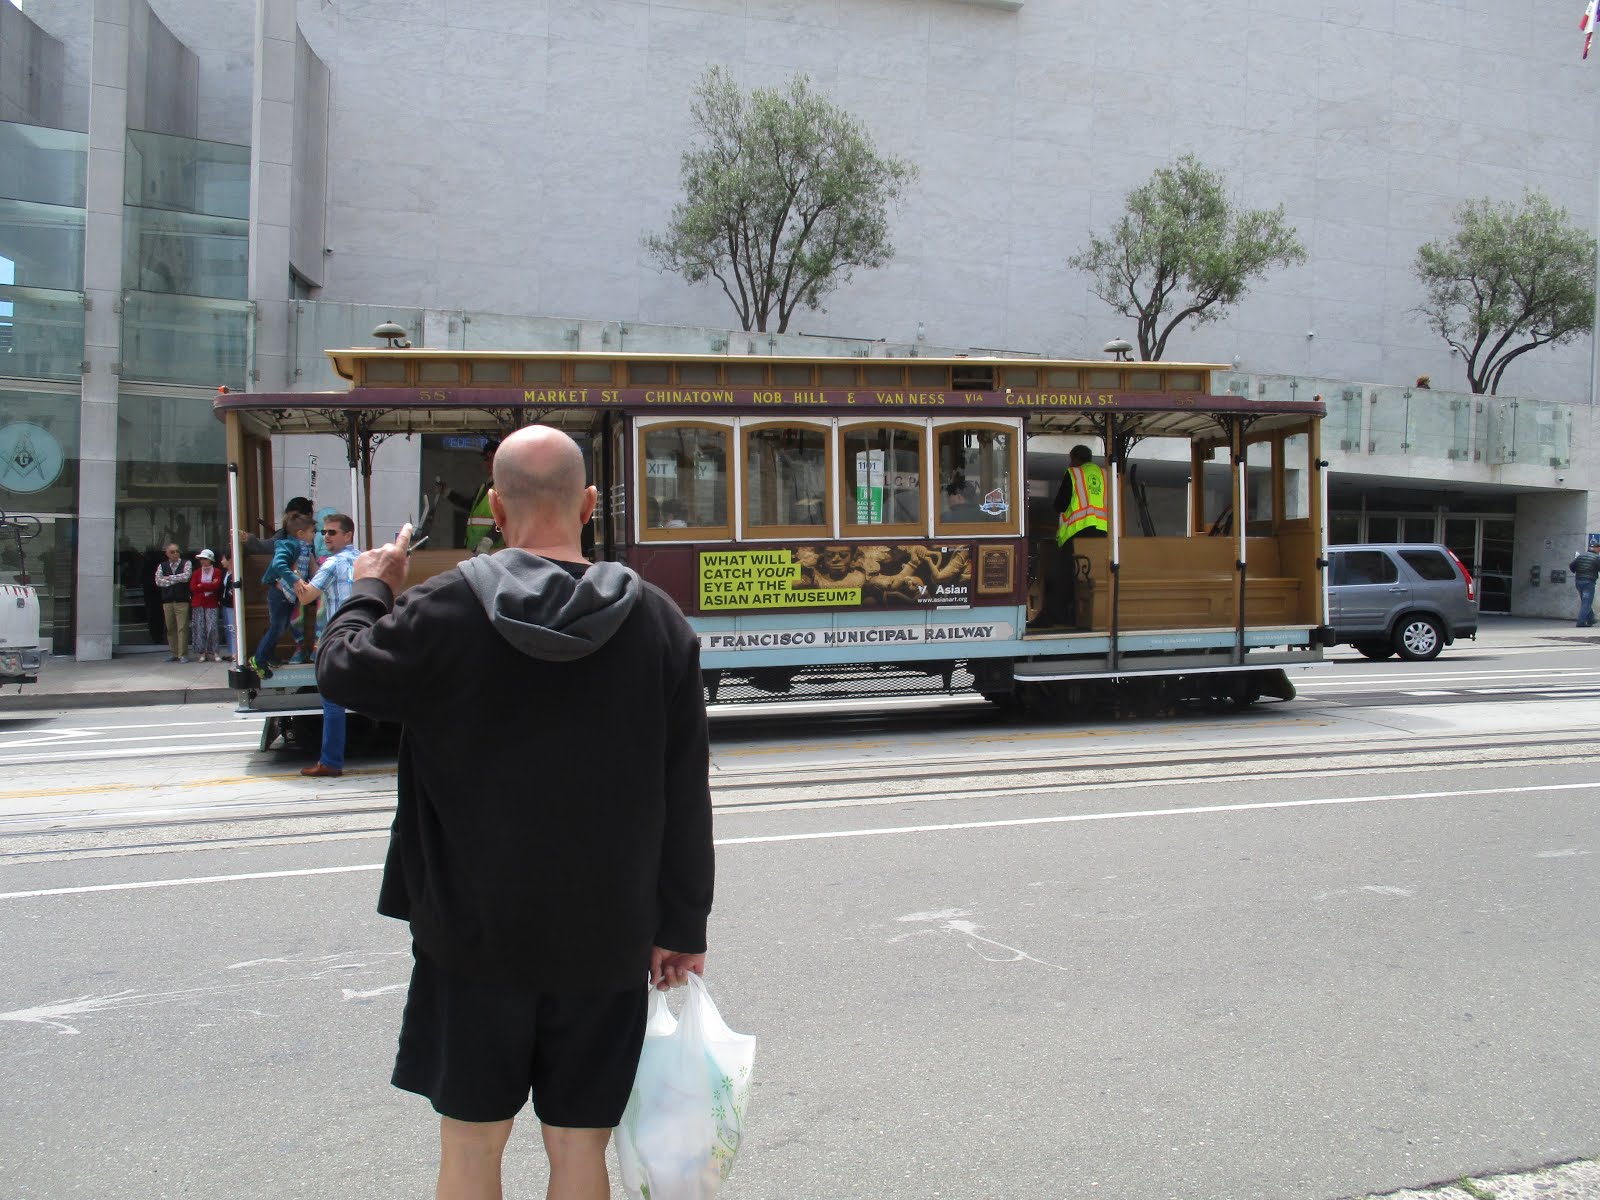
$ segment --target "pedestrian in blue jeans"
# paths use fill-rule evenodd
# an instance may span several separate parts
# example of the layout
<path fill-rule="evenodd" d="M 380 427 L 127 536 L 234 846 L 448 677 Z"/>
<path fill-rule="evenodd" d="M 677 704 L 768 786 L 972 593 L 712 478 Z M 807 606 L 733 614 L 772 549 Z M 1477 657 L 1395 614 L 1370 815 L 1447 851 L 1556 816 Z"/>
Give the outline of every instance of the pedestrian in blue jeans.
<path fill-rule="evenodd" d="M 1593 627 L 1596 623 L 1593 608 L 1597 577 L 1600 577 L 1600 555 L 1590 550 L 1579 552 L 1569 564 L 1569 570 L 1572 574 L 1579 598 L 1580 607 L 1576 624 L 1579 628 Z"/>
<path fill-rule="evenodd" d="M 272 655 L 277 643 L 289 626 L 294 611 L 298 604 L 294 586 L 299 577 L 296 571 L 302 546 L 309 544 L 314 536 L 315 523 L 309 515 L 297 513 L 289 515 L 285 525 L 286 535 L 275 540 L 272 561 L 260 581 L 268 588 L 269 626 L 250 661 L 250 667 L 261 679 L 269 678 L 275 665 Z"/>
<path fill-rule="evenodd" d="M 309 606 L 321 602 L 327 615 L 331 619 L 350 592 L 357 553 L 354 546 L 354 522 L 347 514 L 333 514 L 322 520 L 323 541 L 331 553 L 309 582 L 296 582 L 296 593 L 303 606 Z M 343 773 L 346 732 L 346 709 L 323 698 L 323 728 L 321 749 L 317 763 L 302 769 L 301 774 L 308 777 L 339 777 Z"/>

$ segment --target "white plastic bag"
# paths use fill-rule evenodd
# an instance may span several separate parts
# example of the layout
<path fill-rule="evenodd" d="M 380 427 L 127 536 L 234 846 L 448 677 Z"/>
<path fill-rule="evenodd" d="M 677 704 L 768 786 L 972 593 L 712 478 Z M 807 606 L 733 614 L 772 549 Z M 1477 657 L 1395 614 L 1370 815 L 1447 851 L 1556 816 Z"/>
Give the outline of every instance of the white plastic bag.
<path fill-rule="evenodd" d="M 750 1086 L 756 1038 L 732 1032 L 723 1022 L 699 975 L 689 974 L 682 1019 L 674 1020 L 660 991 L 652 991 L 648 1024 L 636 1079 L 615 1139 L 623 1185 L 633 1200 L 711 1200 L 731 1170 L 739 1144 Z"/>

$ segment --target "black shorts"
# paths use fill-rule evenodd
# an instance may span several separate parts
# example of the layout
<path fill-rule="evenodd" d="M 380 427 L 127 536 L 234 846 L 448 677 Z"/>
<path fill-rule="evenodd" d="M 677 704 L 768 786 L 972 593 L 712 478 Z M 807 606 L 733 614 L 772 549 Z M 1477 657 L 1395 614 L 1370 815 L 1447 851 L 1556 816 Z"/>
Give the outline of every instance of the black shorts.
<path fill-rule="evenodd" d="M 404 1011 L 392 1084 L 428 1098 L 438 1114 L 465 1122 L 492 1122 L 514 1118 L 531 1096 L 535 1112 L 544 1125 L 573 1128 L 613 1128 L 620 1122 L 636 1074 L 648 1013 L 648 989 L 642 977 L 638 987 L 602 995 L 551 994 L 513 985 L 488 983 L 447 973 L 418 952 Z"/>

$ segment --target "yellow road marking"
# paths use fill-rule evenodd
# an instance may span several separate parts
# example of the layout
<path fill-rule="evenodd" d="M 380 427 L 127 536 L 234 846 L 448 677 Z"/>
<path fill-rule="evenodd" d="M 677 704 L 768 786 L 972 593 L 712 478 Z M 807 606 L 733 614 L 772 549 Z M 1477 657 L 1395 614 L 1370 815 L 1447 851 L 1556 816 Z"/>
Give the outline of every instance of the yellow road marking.
<path fill-rule="evenodd" d="M 39 789 L 30 791 L 0 792 L 0 800 L 28 799 L 110 793 L 129 790 L 152 791 L 168 788 L 201 788 L 250 783 L 273 780 L 303 779 L 297 770 L 291 773 L 273 773 L 242 777 L 227 777 L 187 781 L 178 783 L 109 784 L 71 788 Z M 395 775 L 396 767 L 345 770 L 343 778 L 372 776 Z"/>

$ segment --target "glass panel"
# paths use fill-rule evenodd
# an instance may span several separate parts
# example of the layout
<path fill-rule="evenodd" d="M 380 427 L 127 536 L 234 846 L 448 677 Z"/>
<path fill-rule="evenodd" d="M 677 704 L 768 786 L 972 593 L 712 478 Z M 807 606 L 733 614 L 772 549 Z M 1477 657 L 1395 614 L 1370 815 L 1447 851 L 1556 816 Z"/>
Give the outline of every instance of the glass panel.
<path fill-rule="evenodd" d="M 85 207 L 87 136 L 82 133 L 9 122 L 0 122 L 0 196 L 81 209 Z"/>
<path fill-rule="evenodd" d="M 344 390 L 351 385 L 335 373 L 323 350 L 375 346 L 372 330 L 382 323 L 393 322 L 406 329 L 410 340 L 419 346 L 423 340 L 422 310 L 378 306 L 302 300 L 291 305 L 290 336 L 296 386 L 314 390 Z"/>
<path fill-rule="evenodd" d="M 1359 544 L 1361 540 L 1361 517 L 1357 514 L 1335 514 L 1329 520 L 1329 545 L 1340 545 Z"/>
<path fill-rule="evenodd" d="M 878 365 L 867 365 L 863 371 L 864 382 L 867 386 L 882 387 L 897 387 L 903 384 L 903 370 L 900 366 Z"/>
<path fill-rule="evenodd" d="M 166 542 L 176 542 L 187 557 L 204 547 L 215 549 L 223 543 L 227 527 L 226 474 L 219 467 L 225 456 L 224 426 L 213 416 L 210 391 L 158 397 L 123 394 L 119 399 L 116 527 L 118 575 L 122 591 L 115 639 L 118 645 L 164 645 L 162 612 L 154 584 L 154 571 Z"/>
<path fill-rule="evenodd" d="M 645 431 L 646 528 L 666 529 L 727 527 L 729 521 L 726 509 L 728 430 L 700 427 L 662 427 Z"/>
<path fill-rule="evenodd" d="M 1482 551 L 1477 573 L 1480 584 L 1480 611 L 1510 613 L 1514 535 L 1514 521 L 1509 518 L 1485 518 L 1482 523 Z"/>
<path fill-rule="evenodd" d="M 1354 388 L 1343 388 L 1330 393 L 1326 401 L 1328 413 L 1326 421 L 1327 437 L 1337 439 L 1338 448 L 1346 453 L 1363 454 L 1369 452 L 1362 438 L 1362 430 L 1366 401 L 1363 390 Z"/>
<path fill-rule="evenodd" d="M 1373 390 L 1369 443 L 1369 453 L 1384 455 L 1403 455 L 1409 446 L 1408 433 L 1408 398 L 1403 389 L 1381 388 Z"/>
<path fill-rule="evenodd" d="M 46 379 L 80 378 L 84 351 L 84 314 L 82 293 L 0 285 L 0 375 Z"/>
<path fill-rule="evenodd" d="M 12 511 L 24 511 L 40 518 L 40 527 L 35 535 L 22 541 L 20 547 L 13 537 L 0 538 L 0 584 L 27 581 L 35 588 L 40 609 L 41 633 L 56 653 L 71 653 L 74 645 L 75 556 L 78 522 L 70 513 L 43 513 L 36 507 L 22 508 L 0 500 Z"/>
<path fill-rule="evenodd" d="M 524 383 L 536 383 L 557 382 L 561 381 L 561 362 L 554 360 L 526 360 L 521 365 L 521 378 Z"/>
<path fill-rule="evenodd" d="M 129 206 L 124 208 L 124 257 L 123 278 L 125 286 L 148 292 L 244 299 L 247 291 L 248 221 Z"/>
<path fill-rule="evenodd" d="M 1120 387 L 1121 377 L 1121 372 L 1116 370 L 1098 369 L 1091 369 L 1086 372 L 1087 380 L 1087 386 L 1091 388 L 1110 389 L 1114 390 Z"/>
<path fill-rule="evenodd" d="M 809 386 L 812 381 L 812 371 L 810 365 L 786 364 L 774 364 L 772 369 L 773 373 L 773 383 L 779 386 L 798 387 Z"/>
<path fill-rule="evenodd" d="M 206 141 L 136 130 L 128 130 L 124 203 L 130 206 L 244 219 L 249 217 L 250 146 Z"/>
<path fill-rule="evenodd" d="M 908 382 L 911 387 L 944 390 L 949 386 L 949 373 L 948 368 L 923 365 L 908 367 Z"/>
<path fill-rule="evenodd" d="M 1513 461 L 1531 465 L 1565 468 L 1570 464 L 1571 442 L 1571 409 L 1569 405 L 1527 400 L 1511 401 L 1515 412 L 1515 455 Z"/>
<path fill-rule="evenodd" d="M 0 490 L 0 509 L 37 515 L 52 512 L 70 514 L 77 510 L 80 398 L 76 393 L 6 390 L 0 396 Z M 0 583 L 10 581 L 0 575 Z"/>
<path fill-rule="evenodd" d="M 74 291 L 81 290 L 84 247 L 84 210 L 76 208 L 0 199 L 0 284 Z"/>
<path fill-rule="evenodd" d="M 586 383 L 610 383 L 613 378 L 613 365 L 609 362 L 601 362 L 579 361 L 574 364 L 573 371 L 573 378 L 575 382 Z"/>
<path fill-rule="evenodd" d="M 1284 520 L 1304 520 L 1310 517 L 1310 499 L 1311 473 L 1309 467 L 1309 439 L 1307 434 L 1294 434 L 1283 439 L 1285 505 Z"/>
<path fill-rule="evenodd" d="M 1462 562 L 1470 572 L 1476 572 L 1478 559 L 1477 549 L 1478 517 L 1447 517 L 1445 521 L 1445 534 L 1444 543 Z"/>
<path fill-rule="evenodd" d="M 485 360 L 471 363 L 471 378 L 474 383 L 511 383 L 513 363 L 509 360 Z"/>
<path fill-rule="evenodd" d="M 939 522 L 957 524 L 995 523 L 1005 528 L 1015 525 L 1016 491 L 1012 474 L 1015 457 L 1014 435 L 1011 430 L 943 428 L 937 434 L 937 479 L 942 490 L 937 498 Z"/>
<path fill-rule="evenodd" d="M 159 295 L 141 292 L 128 292 L 124 299 L 123 323 L 123 379 L 192 384 L 213 388 L 223 384 L 242 390 L 250 357 L 253 306 L 248 302 Z"/>
<path fill-rule="evenodd" d="M 1178 372 L 1174 371 L 1167 374 L 1166 386 L 1169 391 L 1200 391 L 1202 387 L 1202 375 L 1197 372 Z"/>
<path fill-rule="evenodd" d="M 1494 397 L 1483 397 L 1480 402 L 1483 420 L 1480 429 L 1480 444 L 1483 448 L 1485 461 L 1492 465 L 1502 465 L 1517 461 L 1515 437 L 1515 423 L 1516 409 L 1511 401 Z"/>
<path fill-rule="evenodd" d="M 677 371 L 678 382 L 685 385 L 704 386 L 715 385 L 718 381 L 718 365 L 710 363 L 686 363 L 678 366 Z"/>
<path fill-rule="evenodd" d="M 1401 558 L 1424 579 L 1432 581 L 1448 581 L 1457 578 L 1453 565 L 1443 553 L 1433 550 L 1407 550 L 1400 553 Z"/>
<path fill-rule="evenodd" d="M 856 386 L 857 372 L 855 366 L 845 366 L 825 365 L 819 368 L 819 381 L 822 386 L 847 388 Z"/>
<path fill-rule="evenodd" d="M 1365 542 L 1377 544 L 1399 542 L 1399 518 L 1392 516 L 1368 515 Z"/>
<path fill-rule="evenodd" d="M 919 524 L 923 521 L 920 492 L 922 430 L 900 427 L 852 427 L 844 432 L 844 518 L 846 527 Z"/>
<path fill-rule="evenodd" d="M 1054 368 L 1045 370 L 1045 378 L 1047 386 L 1054 387 L 1074 388 L 1078 386 L 1081 377 L 1078 369 Z"/>
<path fill-rule="evenodd" d="M 368 359 L 362 363 L 362 381 L 367 384 L 378 383 L 403 384 L 407 378 L 405 360 Z"/>
<path fill-rule="evenodd" d="M 1128 379 L 1128 387 L 1130 391 L 1157 391 L 1161 390 L 1163 382 L 1161 375 L 1155 372 L 1131 372 Z"/>
<path fill-rule="evenodd" d="M 1007 368 L 1004 373 L 1004 382 L 1007 387 L 1023 389 L 1033 389 L 1038 387 L 1039 371 L 1034 368 Z"/>
<path fill-rule="evenodd" d="M 991 366 L 955 366 L 950 369 L 950 386 L 956 390 L 990 390 L 994 389 L 995 369 Z"/>
<path fill-rule="evenodd" d="M 731 386 L 747 387 L 763 385 L 766 381 L 766 364 L 756 363 L 735 363 L 731 362 L 724 367 L 725 382 Z"/>
<path fill-rule="evenodd" d="M 758 527 L 829 526 L 827 507 L 828 484 L 827 473 L 828 431 L 814 428 L 781 428 L 763 427 L 747 432 L 744 476 L 746 533 Z"/>
<path fill-rule="evenodd" d="M 1274 532 L 1275 508 L 1272 469 L 1272 443 L 1263 441 L 1246 444 L 1246 494 L 1248 517 L 1247 536 L 1268 536 Z"/>
<path fill-rule="evenodd" d="M 1400 524 L 1400 541 L 1408 543 L 1432 543 L 1437 541 L 1436 531 L 1437 519 L 1432 515 L 1410 515 L 1402 518 Z"/>
<path fill-rule="evenodd" d="M 459 364 L 455 360 L 441 362 L 435 361 L 422 361 L 419 365 L 419 382 L 458 383 L 461 375 Z"/>
<path fill-rule="evenodd" d="M 628 382 L 633 385 L 659 385 L 669 382 L 669 364 L 662 362 L 635 362 L 627 364 Z"/>
<path fill-rule="evenodd" d="M 1218 459 L 1203 461 L 1202 466 L 1202 504 L 1199 528 L 1207 533 L 1221 535 L 1231 533 L 1233 526 L 1233 474 L 1226 459 L 1226 449 L 1218 449 Z"/>

